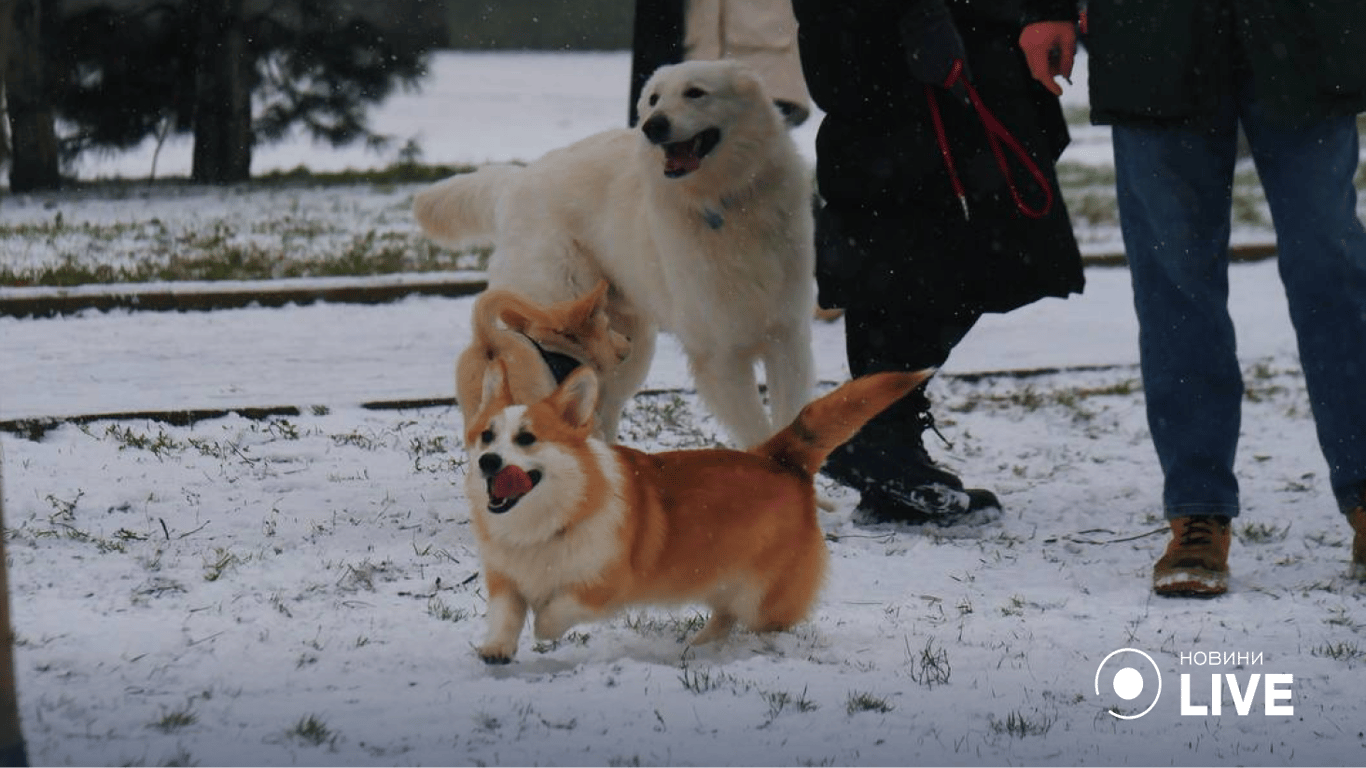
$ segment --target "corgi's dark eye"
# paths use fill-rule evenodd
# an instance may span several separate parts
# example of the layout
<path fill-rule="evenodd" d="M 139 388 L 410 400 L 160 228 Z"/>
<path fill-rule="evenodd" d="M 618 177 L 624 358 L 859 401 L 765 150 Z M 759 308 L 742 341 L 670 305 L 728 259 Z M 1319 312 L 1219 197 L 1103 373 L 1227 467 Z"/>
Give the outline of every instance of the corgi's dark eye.
<path fill-rule="evenodd" d="M 697 87 L 689 87 L 683 94 L 686 98 L 693 99 L 701 98 L 707 95 L 706 91 Z"/>
<path fill-rule="evenodd" d="M 535 435 L 529 432 L 523 431 L 517 434 L 514 439 L 514 443 L 519 446 L 525 447 L 534 444 L 537 439 Z"/>
<path fill-rule="evenodd" d="M 658 103 L 659 99 L 659 94 L 651 94 L 648 100 L 648 106 L 654 106 Z"/>
<path fill-rule="evenodd" d="M 484 430 L 479 437 L 481 441 L 486 444 L 490 443 L 494 440 L 495 436 L 494 432 L 491 430 Z"/>

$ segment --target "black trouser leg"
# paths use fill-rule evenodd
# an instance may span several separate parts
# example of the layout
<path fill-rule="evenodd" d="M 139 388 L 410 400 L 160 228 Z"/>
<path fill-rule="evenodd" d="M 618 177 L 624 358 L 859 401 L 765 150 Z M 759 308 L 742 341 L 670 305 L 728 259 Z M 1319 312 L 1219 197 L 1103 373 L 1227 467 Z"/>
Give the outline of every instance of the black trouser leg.
<path fill-rule="evenodd" d="M 859 509 L 875 521 L 928 522 L 948 523 L 969 512 L 999 507 L 998 499 L 990 491 L 965 488 L 957 476 L 935 464 L 924 448 L 922 432 L 934 424 L 929 412 L 929 402 L 923 384 L 865 426 L 853 439 L 832 453 L 823 469 L 828 476 L 861 492 Z M 912 371 L 944 364 L 950 352 L 981 315 L 969 312 L 949 319 L 865 308 L 849 308 L 845 316 L 848 363 L 854 376 L 883 371 Z"/>
<path fill-rule="evenodd" d="M 845 316 L 846 354 L 851 374 L 856 377 L 880 371 L 913 371 L 943 365 L 952 350 L 980 318 L 980 313 L 966 312 L 952 318 L 916 315 L 908 312 L 893 312 L 881 307 L 854 307 L 847 308 Z M 864 431 L 868 438 L 890 432 L 888 437 L 919 441 L 919 433 L 925 426 L 923 415 L 929 412 L 929 402 L 922 385 L 871 421 Z"/>

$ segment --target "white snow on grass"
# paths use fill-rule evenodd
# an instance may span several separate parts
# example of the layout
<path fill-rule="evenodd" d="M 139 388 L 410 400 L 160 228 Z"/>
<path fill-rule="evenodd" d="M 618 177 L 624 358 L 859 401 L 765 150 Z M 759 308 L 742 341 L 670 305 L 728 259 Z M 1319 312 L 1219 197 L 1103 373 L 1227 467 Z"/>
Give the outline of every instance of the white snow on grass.
<path fill-rule="evenodd" d="M 1333 505 L 1273 261 L 1232 268 L 1232 305 L 1248 387 L 1238 464 L 1245 514 L 1236 522 L 1230 594 L 1207 602 L 1153 597 L 1149 570 L 1167 541 L 1160 515 L 1161 477 L 1146 430 L 1128 278 L 1122 269 L 1089 269 L 1086 294 L 982 319 L 930 388 L 944 442 L 927 433 L 930 452 L 970 483 L 997 491 L 1005 511 L 994 519 L 947 529 L 875 525 L 854 519 L 855 494 L 820 479 L 833 570 L 811 619 L 787 634 L 737 633 L 726 645 L 689 650 L 681 640 L 700 626 L 696 606 L 643 609 L 577 628 L 557 644 L 536 644 L 526 635 L 512 665 L 488 668 L 476 656 L 486 602 L 465 498 L 459 409 L 366 410 L 361 403 L 452 396 L 454 358 L 468 340 L 469 299 L 413 298 L 378 306 L 324 304 L 200 313 L 92 312 L 56 319 L 0 318 L 0 421 L 154 410 L 296 406 L 299 414 L 254 420 L 234 414 L 181 427 L 138 417 L 0 434 L 21 715 L 35 764 L 368 765 L 768 765 L 1001 764 L 1358 765 L 1366 762 L 1362 688 L 1366 587 L 1346 578 L 1351 533 Z M 421 95 L 393 99 L 376 117 L 381 129 L 422 138 L 430 162 L 525 158 L 624 119 L 625 54 L 574 56 L 438 56 L 451 70 Z M 136 194 L 124 202 L 61 194 L 3 199 L 5 218 L 125 221 L 149 213 L 192 234 L 221 220 L 247 225 L 293 204 L 346 237 L 378 227 L 416 237 L 405 208 L 412 189 L 355 187 L 283 198 L 249 189 Z M 630 404 L 622 440 L 650 451 L 713 444 L 722 433 L 693 393 L 683 356 L 665 337 L 644 393 Z M 1134 699 L 1121 699 L 1102 660 L 1122 647 L 1146 651 L 1158 665 Z M 846 377 L 841 323 L 814 325 L 818 372 L 825 388 Z M 1245 716 L 1224 684 L 1221 715 L 1183 715 L 1182 702 L 1208 708 L 1213 673 L 1258 687 Z M 1266 675 L 1289 674 L 1293 715 L 1264 715 Z M 318 148 L 290 144 L 278 166 L 327 167 Z M 1245 654 L 1259 663 L 1195 666 L 1182 655 Z M 4 259 L 49 259 L 64 246 L 56 241 Z M 137 176 L 144 160 L 112 159 L 106 173 Z M 1026 377 L 983 372 L 1059 369 Z"/>

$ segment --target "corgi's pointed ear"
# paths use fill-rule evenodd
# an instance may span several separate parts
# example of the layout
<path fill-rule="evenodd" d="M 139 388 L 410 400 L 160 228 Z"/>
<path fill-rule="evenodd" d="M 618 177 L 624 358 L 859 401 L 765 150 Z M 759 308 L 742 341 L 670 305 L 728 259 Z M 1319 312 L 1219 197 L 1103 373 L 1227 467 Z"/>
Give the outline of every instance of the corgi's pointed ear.
<path fill-rule="evenodd" d="M 610 285 L 607 280 L 601 279 L 593 290 L 573 301 L 568 308 L 566 328 L 585 328 L 591 326 L 594 316 L 605 311 L 607 303 L 607 296 Z"/>
<path fill-rule="evenodd" d="M 498 305 L 498 319 L 511 330 L 522 332 L 538 322 L 545 324 L 547 319 L 543 310 L 519 296 L 510 295 Z"/>
<path fill-rule="evenodd" d="M 598 380 L 593 370 L 586 366 L 580 366 L 549 396 L 548 401 L 554 412 L 567 424 L 576 428 L 591 427 L 594 419 L 598 395 Z"/>
<path fill-rule="evenodd" d="M 487 368 L 485 372 L 481 400 L 481 411 L 487 411 L 491 409 L 500 410 L 511 404 L 513 400 L 505 363 L 502 359 L 495 359 Z"/>
<path fill-rule="evenodd" d="M 493 418 L 513 401 L 504 362 L 500 359 L 495 359 L 485 370 L 481 396 L 475 415 L 465 423 L 466 443 L 471 446 L 476 435 L 485 428 Z"/>
<path fill-rule="evenodd" d="M 477 300 L 473 309 L 473 321 L 477 327 L 490 328 L 495 327 L 495 321 L 500 321 L 508 328 L 515 331 L 523 331 L 531 325 L 539 309 L 518 294 L 505 290 L 486 290 Z"/>
<path fill-rule="evenodd" d="M 600 279 L 598 283 L 595 287 L 588 295 L 592 312 L 601 311 L 606 309 L 608 295 L 610 284 L 606 279 Z"/>

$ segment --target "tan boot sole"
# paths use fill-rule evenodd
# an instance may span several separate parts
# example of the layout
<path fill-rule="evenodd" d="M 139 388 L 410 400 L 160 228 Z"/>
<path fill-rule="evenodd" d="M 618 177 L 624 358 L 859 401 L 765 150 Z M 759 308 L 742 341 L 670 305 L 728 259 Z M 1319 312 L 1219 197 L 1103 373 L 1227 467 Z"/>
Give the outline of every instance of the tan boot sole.
<path fill-rule="evenodd" d="M 1153 587 L 1155 594 L 1166 597 L 1213 597 L 1227 593 L 1228 573 L 1203 569 L 1181 568 L 1169 571 L 1159 576 L 1154 574 Z"/>

